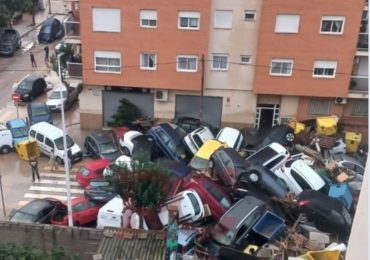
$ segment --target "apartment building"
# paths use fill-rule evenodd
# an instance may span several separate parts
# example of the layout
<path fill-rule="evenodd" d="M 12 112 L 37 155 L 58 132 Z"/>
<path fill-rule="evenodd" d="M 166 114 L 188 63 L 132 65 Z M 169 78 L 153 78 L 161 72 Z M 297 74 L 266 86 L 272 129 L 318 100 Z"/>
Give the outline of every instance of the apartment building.
<path fill-rule="evenodd" d="M 67 35 L 66 39 L 77 46 L 77 52 L 83 50 L 81 72 L 85 86 L 80 98 L 80 119 L 82 128 L 100 129 L 115 112 L 122 97 L 139 106 L 145 115 L 167 120 L 180 116 L 201 117 L 208 122 L 217 126 L 221 125 L 269 127 L 291 118 L 302 120 L 335 113 L 350 127 L 355 129 L 367 126 L 368 70 L 367 5 L 362 0 L 346 3 L 336 0 L 307 2 L 275 0 L 253 1 L 234 0 L 231 4 L 228 0 L 186 1 L 132 1 L 108 2 L 100 0 L 86 1 L 72 1 L 73 16 L 68 20 L 70 32 L 79 31 L 78 39 Z M 77 64 L 70 63 L 71 68 Z M 77 29 L 77 21 L 81 21 Z"/>
<path fill-rule="evenodd" d="M 368 96 L 367 71 L 367 40 L 361 31 L 367 31 L 363 20 L 367 20 L 367 6 L 363 0 L 356 0 L 349 2 L 345 2 L 337 0 L 322 1 L 264 0 L 262 6 L 262 15 L 259 30 L 258 48 L 255 66 L 255 79 L 252 91 L 257 95 L 257 108 L 254 126 L 259 127 L 274 124 L 277 118 L 295 118 L 299 120 L 303 120 L 325 115 L 335 114 L 340 117 L 347 126 L 367 126 L 367 100 Z"/>

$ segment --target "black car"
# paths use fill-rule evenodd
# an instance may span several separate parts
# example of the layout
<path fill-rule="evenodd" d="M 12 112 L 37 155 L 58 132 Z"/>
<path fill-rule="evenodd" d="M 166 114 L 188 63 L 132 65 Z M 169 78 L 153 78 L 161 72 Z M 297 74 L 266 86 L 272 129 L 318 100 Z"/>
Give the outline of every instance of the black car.
<path fill-rule="evenodd" d="M 179 126 L 183 129 L 184 129 L 187 134 L 188 134 L 201 127 L 204 126 L 208 127 L 214 135 L 218 135 L 216 134 L 220 131 L 219 130 L 218 128 L 211 125 L 206 122 L 201 120 L 197 118 L 189 117 L 178 117 L 173 120 L 173 123 Z"/>
<path fill-rule="evenodd" d="M 207 250 L 211 257 L 219 257 L 220 251 L 224 247 L 230 247 L 239 250 L 243 250 L 250 243 L 251 231 L 254 225 L 264 214 L 264 213 L 271 208 L 263 201 L 252 195 L 247 195 L 236 203 L 224 214 L 213 228 L 211 234 L 211 238 L 203 243 L 204 248 Z"/>
<path fill-rule="evenodd" d="M 62 24 L 58 19 L 54 18 L 50 17 L 52 18 L 49 18 L 43 23 L 38 35 L 38 41 L 41 43 L 49 43 L 55 40 L 56 39 L 61 39 L 64 35 L 65 34 L 64 29 Z"/>
<path fill-rule="evenodd" d="M 109 181 L 102 179 L 92 179 L 89 184 L 86 188 L 84 192 L 85 197 L 89 198 L 91 200 L 102 203 L 106 203 L 107 202 L 117 195 L 117 193 L 110 183 Z"/>
<path fill-rule="evenodd" d="M 15 92 L 19 94 L 20 98 L 20 101 L 31 101 L 38 96 L 46 92 L 47 88 L 47 84 L 45 80 L 41 77 L 36 75 L 28 75 L 22 80 L 18 83 L 16 87 Z"/>
<path fill-rule="evenodd" d="M 93 133 L 88 135 L 85 139 L 84 146 L 86 155 L 88 155 L 98 159 L 106 159 L 113 160 L 117 158 L 121 155 L 122 155 L 115 141 L 108 132 L 100 132 L 98 133 Z"/>
<path fill-rule="evenodd" d="M 277 177 L 274 173 L 264 166 L 260 165 L 250 165 L 247 169 L 239 178 L 239 183 L 246 188 L 254 192 L 263 191 L 266 195 L 273 196 L 280 198 L 286 197 L 289 190 L 284 181 Z"/>
<path fill-rule="evenodd" d="M 47 105 L 44 103 L 31 103 L 27 105 L 27 110 L 28 116 L 27 121 L 29 125 L 32 125 L 36 123 L 43 122 L 47 122 L 51 124 L 53 124 L 53 120 L 49 109 Z"/>
<path fill-rule="evenodd" d="M 265 131 L 261 130 L 252 129 L 241 131 L 244 135 L 244 146 L 241 148 L 250 152 L 254 152 L 274 142 L 278 143 L 284 146 L 288 146 L 292 144 L 295 140 L 294 129 L 287 125 L 277 125 Z"/>
<path fill-rule="evenodd" d="M 6 29 L 2 35 L 1 34 L 0 43 L 0 55 L 2 55 L 13 56 L 15 51 L 21 47 L 21 38 L 19 32 L 13 29 Z"/>
<path fill-rule="evenodd" d="M 240 155 L 235 149 L 229 148 L 222 148 L 215 151 L 211 156 L 209 164 L 211 172 L 213 176 L 220 179 L 224 185 L 228 186 L 233 188 L 238 181 L 239 177 L 242 173 L 246 172 L 248 164 Z"/>
<path fill-rule="evenodd" d="M 35 223 L 50 224 L 51 218 L 55 212 L 63 207 L 66 207 L 62 202 L 56 199 L 52 198 L 46 198 L 44 199 L 36 199 L 30 202 L 22 207 L 11 214 L 10 219 L 11 222 Z"/>
<path fill-rule="evenodd" d="M 322 231 L 337 234 L 343 238 L 347 238 L 351 231 L 352 219 L 351 215 L 340 200 L 332 198 L 325 194 L 321 192 L 313 190 L 304 190 L 299 194 L 298 199 L 298 206 L 299 212 L 306 214 L 309 219 L 315 223 L 317 228 Z"/>

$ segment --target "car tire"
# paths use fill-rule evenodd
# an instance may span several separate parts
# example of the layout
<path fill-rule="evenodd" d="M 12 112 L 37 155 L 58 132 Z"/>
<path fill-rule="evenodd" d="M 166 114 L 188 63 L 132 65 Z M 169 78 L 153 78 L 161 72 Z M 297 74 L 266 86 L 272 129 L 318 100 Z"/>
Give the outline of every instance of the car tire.
<path fill-rule="evenodd" d="M 293 143 L 295 138 L 294 134 L 293 132 L 289 132 L 285 134 L 285 139 L 287 143 Z"/>
<path fill-rule="evenodd" d="M 61 165 L 65 164 L 64 163 L 63 159 L 59 157 L 56 157 L 56 162 Z"/>
<path fill-rule="evenodd" d="M 130 152 L 128 148 L 127 147 L 123 147 L 122 151 L 123 153 L 123 155 L 130 156 Z"/>
<path fill-rule="evenodd" d="M 6 145 L 4 147 L 3 145 L 0 149 L 0 151 L 2 154 L 6 154 L 10 152 L 11 151 L 11 147 Z"/>

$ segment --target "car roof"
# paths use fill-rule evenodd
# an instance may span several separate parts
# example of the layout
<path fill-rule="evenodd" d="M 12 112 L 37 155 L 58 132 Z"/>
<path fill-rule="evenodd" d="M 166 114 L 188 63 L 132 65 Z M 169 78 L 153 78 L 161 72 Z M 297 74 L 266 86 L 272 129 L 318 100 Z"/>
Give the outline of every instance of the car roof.
<path fill-rule="evenodd" d="M 84 163 L 84 164 L 80 166 L 83 167 L 84 167 L 88 169 L 93 169 L 97 168 L 104 167 L 104 168 L 109 165 L 110 160 L 108 159 L 98 159 L 100 160 L 96 160 Z"/>
<path fill-rule="evenodd" d="M 324 180 L 320 177 L 318 173 L 315 171 L 302 160 L 295 160 L 291 165 L 291 169 L 294 169 L 299 175 L 304 176 L 304 180 L 310 184 L 310 186 L 317 190 L 318 190 L 324 186 L 325 184 Z"/>
<path fill-rule="evenodd" d="M 22 207 L 16 211 L 27 213 L 30 214 L 35 214 L 35 212 L 39 212 L 39 211 L 52 205 L 53 204 L 49 201 L 45 199 L 35 199 Z"/>
<path fill-rule="evenodd" d="M 104 132 L 96 132 L 98 133 L 93 133 L 88 136 L 90 136 L 94 139 L 99 143 L 113 142 L 113 141 L 110 137 L 108 133 Z"/>
<path fill-rule="evenodd" d="M 181 143 L 181 139 L 180 138 L 173 127 L 168 123 L 162 123 L 152 127 L 151 130 L 153 129 L 154 130 L 160 128 L 164 131 L 170 136 L 172 140 L 174 140 L 176 144 Z"/>
<path fill-rule="evenodd" d="M 246 165 L 246 163 L 245 161 L 235 149 L 228 147 L 224 148 L 221 148 L 215 151 L 214 154 L 223 153 L 234 163 L 232 164 L 242 165 Z"/>
<path fill-rule="evenodd" d="M 6 125 L 7 124 L 10 128 L 15 128 L 25 126 L 27 125 L 23 119 L 14 119 L 7 121 Z"/>
<path fill-rule="evenodd" d="M 249 195 L 247 195 L 232 206 L 221 218 L 219 222 L 222 225 L 230 229 L 233 229 L 237 227 L 254 208 L 265 204 L 264 202 L 253 196 Z"/>
<path fill-rule="evenodd" d="M 51 17 L 50 17 L 48 18 L 44 21 L 43 26 L 46 25 L 44 26 L 49 25 L 50 25 L 56 20 L 60 21 L 58 19 Z"/>
<path fill-rule="evenodd" d="M 30 127 L 30 131 L 33 131 L 31 130 L 45 134 L 47 131 L 48 135 L 48 139 L 49 138 L 53 140 L 57 138 L 59 138 L 63 136 L 63 131 L 59 128 L 46 122 L 41 122 L 34 124 Z"/>
<path fill-rule="evenodd" d="M 209 159 L 213 153 L 215 151 L 221 147 L 227 147 L 227 145 L 217 140 L 207 140 L 207 141 L 203 143 L 203 144 L 200 148 L 196 153 L 195 156 L 196 156 L 203 159 Z"/>
<path fill-rule="evenodd" d="M 46 103 L 40 103 L 34 102 L 36 103 L 29 103 L 28 106 L 30 106 L 32 108 L 47 107 Z"/>
<path fill-rule="evenodd" d="M 28 75 L 27 77 L 22 80 L 27 81 L 32 81 L 32 82 L 37 80 L 38 79 L 42 77 L 35 75 Z"/>

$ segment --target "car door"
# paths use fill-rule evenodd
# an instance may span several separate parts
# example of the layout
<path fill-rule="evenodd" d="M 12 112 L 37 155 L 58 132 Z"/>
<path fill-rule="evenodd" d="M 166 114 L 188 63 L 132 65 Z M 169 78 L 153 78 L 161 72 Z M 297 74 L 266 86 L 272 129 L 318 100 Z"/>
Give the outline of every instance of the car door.
<path fill-rule="evenodd" d="M 51 151 L 54 150 L 55 147 L 54 144 L 49 138 L 45 137 L 45 150 L 47 151 L 47 155 L 50 156 L 51 156 Z"/>
<path fill-rule="evenodd" d="M 72 210 L 73 214 L 73 223 L 76 225 L 82 225 L 86 223 L 85 213 L 86 209 L 85 204 L 82 202 L 79 203 L 73 206 Z"/>
<path fill-rule="evenodd" d="M 36 135 L 36 139 L 37 141 L 41 152 L 46 155 L 49 155 L 50 152 L 44 142 L 45 137 L 41 133 L 37 133 Z"/>
<path fill-rule="evenodd" d="M 89 200 L 85 202 L 86 204 L 86 223 L 89 223 L 95 221 L 97 219 L 97 215 L 99 211 L 99 208 L 95 202 Z"/>

